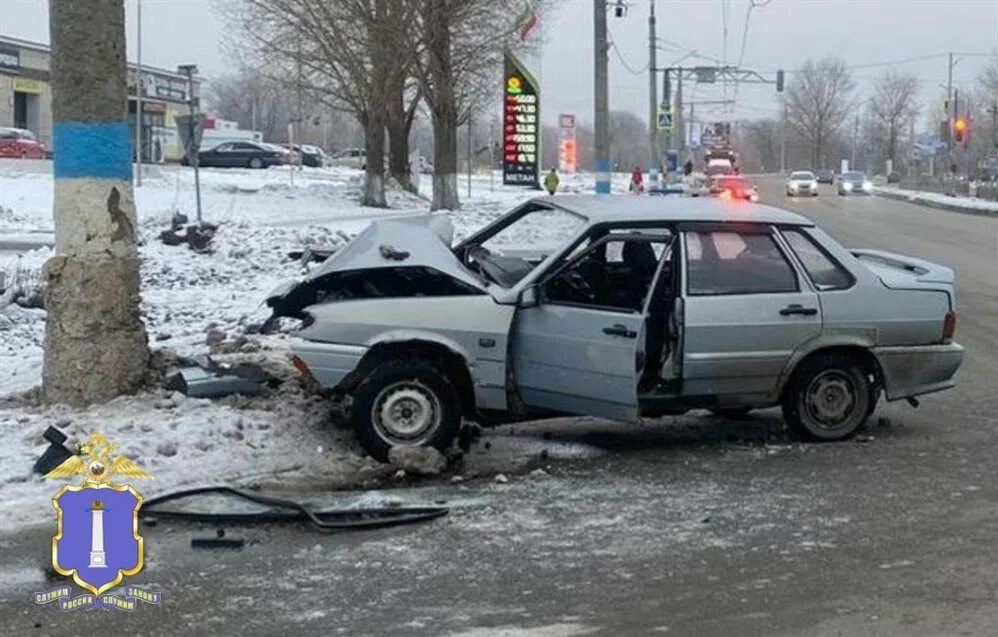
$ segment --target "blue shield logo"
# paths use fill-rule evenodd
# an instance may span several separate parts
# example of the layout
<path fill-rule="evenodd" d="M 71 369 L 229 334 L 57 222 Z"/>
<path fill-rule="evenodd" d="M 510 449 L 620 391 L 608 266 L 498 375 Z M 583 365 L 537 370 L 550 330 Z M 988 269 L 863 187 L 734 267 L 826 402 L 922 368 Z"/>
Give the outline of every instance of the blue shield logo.
<path fill-rule="evenodd" d="M 98 595 L 120 583 L 124 577 L 138 573 L 143 565 L 143 539 L 138 533 L 138 513 L 142 503 L 142 497 L 129 486 L 119 486 L 106 483 L 62 487 L 53 499 L 58 518 L 58 532 L 53 538 L 53 567 L 60 574 L 72 577 L 78 585 Z"/>

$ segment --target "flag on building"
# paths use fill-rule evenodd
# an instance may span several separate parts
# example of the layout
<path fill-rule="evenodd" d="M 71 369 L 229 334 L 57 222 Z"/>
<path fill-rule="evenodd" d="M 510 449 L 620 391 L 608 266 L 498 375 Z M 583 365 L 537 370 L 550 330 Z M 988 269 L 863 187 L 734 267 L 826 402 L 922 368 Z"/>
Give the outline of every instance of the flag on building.
<path fill-rule="evenodd" d="M 531 3 L 527 3 L 521 12 L 517 17 L 515 23 L 515 27 L 521 42 L 526 41 L 530 34 L 538 23 L 538 16 L 534 8 Z"/>

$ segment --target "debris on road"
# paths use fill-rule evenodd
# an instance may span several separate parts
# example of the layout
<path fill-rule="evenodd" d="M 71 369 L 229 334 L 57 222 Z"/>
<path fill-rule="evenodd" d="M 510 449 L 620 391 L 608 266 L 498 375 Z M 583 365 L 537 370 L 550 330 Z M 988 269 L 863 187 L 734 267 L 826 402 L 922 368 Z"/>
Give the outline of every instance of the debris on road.
<path fill-rule="evenodd" d="M 315 511 L 301 502 L 238 489 L 226 486 L 210 486 L 182 490 L 156 497 L 146 501 L 139 515 L 143 518 L 184 520 L 205 523 L 252 524 L 274 522 L 308 521 L 321 530 L 357 530 L 382 528 L 426 521 L 447 515 L 450 509 L 444 507 L 393 507 L 366 509 L 335 509 Z M 164 503 L 203 494 L 221 494 L 233 496 L 259 504 L 272 507 L 262 511 L 247 511 L 241 508 L 229 511 L 214 512 L 190 511 L 158 508 Z M 211 546 L 222 539 L 221 535 L 216 538 L 202 539 L 206 546 Z"/>
<path fill-rule="evenodd" d="M 245 544 L 244 538 L 229 538 L 225 537 L 225 529 L 219 528 L 216 532 L 216 537 L 212 538 L 192 538 L 191 543 L 191 548 L 220 548 L 241 549 Z"/>
<path fill-rule="evenodd" d="M 390 464 L 410 473 L 418 475 L 439 475 L 447 465 L 447 460 L 438 450 L 432 447 L 393 447 L 390 451 L 388 457 Z"/>
<path fill-rule="evenodd" d="M 43 453 L 34 466 L 33 470 L 41 475 L 45 475 L 60 465 L 66 460 L 75 454 L 64 446 L 64 444 L 68 438 L 62 431 L 50 425 L 41 436 L 51 444 Z"/>

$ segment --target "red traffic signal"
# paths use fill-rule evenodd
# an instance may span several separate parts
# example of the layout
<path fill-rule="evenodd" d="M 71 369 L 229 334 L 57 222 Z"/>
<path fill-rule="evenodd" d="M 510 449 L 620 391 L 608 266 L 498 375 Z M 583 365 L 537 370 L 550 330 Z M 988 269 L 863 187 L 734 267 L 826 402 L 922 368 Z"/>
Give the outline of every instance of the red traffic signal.
<path fill-rule="evenodd" d="M 959 117 L 954 120 L 953 125 L 954 140 L 958 143 L 963 143 L 965 140 L 969 131 L 969 126 L 965 117 Z"/>

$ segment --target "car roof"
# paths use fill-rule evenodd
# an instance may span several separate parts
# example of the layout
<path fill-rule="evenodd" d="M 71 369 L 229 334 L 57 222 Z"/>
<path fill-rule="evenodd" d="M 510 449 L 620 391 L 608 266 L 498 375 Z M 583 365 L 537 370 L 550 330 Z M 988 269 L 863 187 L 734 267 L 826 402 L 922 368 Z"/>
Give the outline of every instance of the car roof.
<path fill-rule="evenodd" d="M 533 202 L 550 205 L 583 215 L 593 223 L 644 221 L 690 222 L 740 222 L 810 226 L 815 225 L 809 219 L 791 212 L 764 204 L 733 202 L 704 197 L 686 197 L 679 195 L 651 196 L 560 195 L 534 198 Z"/>

